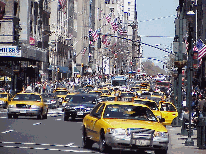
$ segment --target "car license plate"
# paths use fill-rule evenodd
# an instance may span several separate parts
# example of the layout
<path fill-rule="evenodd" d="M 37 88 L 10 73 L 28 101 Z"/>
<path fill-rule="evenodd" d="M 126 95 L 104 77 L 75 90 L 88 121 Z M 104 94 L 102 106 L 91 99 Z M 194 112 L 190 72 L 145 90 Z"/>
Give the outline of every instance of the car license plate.
<path fill-rule="evenodd" d="M 83 115 L 83 112 L 77 112 L 77 115 Z"/>
<path fill-rule="evenodd" d="M 20 113 L 26 113 L 26 110 L 21 110 Z"/>
<path fill-rule="evenodd" d="M 137 140 L 136 139 L 135 144 L 141 146 L 145 146 L 150 145 L 150 141 L 148 140 Z"/>

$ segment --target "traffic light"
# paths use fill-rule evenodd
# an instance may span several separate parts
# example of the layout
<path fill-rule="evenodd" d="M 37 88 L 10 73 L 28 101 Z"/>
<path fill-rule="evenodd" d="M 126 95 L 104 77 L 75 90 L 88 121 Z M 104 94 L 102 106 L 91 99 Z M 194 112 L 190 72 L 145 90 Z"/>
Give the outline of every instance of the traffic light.
<path fill-rule="evenodd" d="M 81 63 L 81 67 L 84 67 L 84 65 L 85 64 Z"/>
<path fill-rule="evenodd" d="M 101 38 L 99 36 L 98 41 L 98 43 L 97 46 L 99 50 L 101 47 Z"/>
<path fill-rule="evenodd" d="M 116 65 L 114 65 L 114 68 L 116 68 Z"/>
<path fill-rule="evenodd" d="M 58 74 L 60 72 L 60 68 L 58 66 L 57 70 Z"/>

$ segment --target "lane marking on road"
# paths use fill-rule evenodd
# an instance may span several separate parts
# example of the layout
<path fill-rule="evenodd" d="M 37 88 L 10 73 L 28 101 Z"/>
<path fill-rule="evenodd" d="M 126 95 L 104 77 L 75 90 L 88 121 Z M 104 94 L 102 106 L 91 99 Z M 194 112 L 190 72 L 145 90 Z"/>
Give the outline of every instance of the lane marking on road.
<path fill-rule="evenodd" d="M 1 118 L 8 118 L 6 117 L 0 117 Z"/>
<path fill-rule="evenodd" d="M 40 125 L 42 123 L 40 122 L 39 123 L 35 123 L 32 125 Z"/>
<path fill-rule="evenodd" d="M 57 121 L 63 120 L 61 119 L 54 119 Z"/>
<path fill-rule="evenodd" d="M 7 130 L 9 131 L 0 132 L 3 133 L 8 133 L 13 131 L 15 130 Z"/>
<path fill-rule="evenodd" d="M 73 152 L 90 153 L 88 152 L 93 153 L 99 153 L 98 151 L 88 150 L 83 149 L 82 147 L 78 146 L 74 146 L 74 143 L 70 143 L 66 145 L 57 144 L 53 144 L 39 143 L 32 143 L 16 142 L 8 142 L 0 141 L 0 144 L 14 144 L 29 145 L 44 145 L 56 147 L 74 147 L 79 148 L 79 149 L 80 150 L 69 149 L 64 149 L 52 148 L 36 147 L 19 146 L 11 145 L 0 145 L 0 147 L 9 148 L 16 148 L 29 149 L 44 150 L 58 151 L 67 152 Z M 81 151 L 80 149 L 80 147 L 82 149 Z"/>

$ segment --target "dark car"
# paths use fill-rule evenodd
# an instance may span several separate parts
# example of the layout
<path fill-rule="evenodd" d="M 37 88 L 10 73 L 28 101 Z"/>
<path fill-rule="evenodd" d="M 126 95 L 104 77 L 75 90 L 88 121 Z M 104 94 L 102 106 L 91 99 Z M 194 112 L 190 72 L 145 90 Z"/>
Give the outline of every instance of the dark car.
<path fill-rule="evenodd" d="M 97 95 L 93 94 L 82 93 L 80 94 L 76 94 L 72 96 L 71 97 L 66 104 L 64 108 L 64 121 L 67 121 L 70 116 L 72 120 L 75 120 L 75 118 L 83 118 L 86 114 L 90 113 L 90 112 L 96 104 L 100 102 L 100 98 Z"/>
<path fill-rule="evenodd" d="M 48 108 L 53 109 L 60 107 L 59 106 L 58 99 L 56 95 L 56 94 L 51 93 L 49 94 L 42 94 L 43 102 L 48 105 Z"/>

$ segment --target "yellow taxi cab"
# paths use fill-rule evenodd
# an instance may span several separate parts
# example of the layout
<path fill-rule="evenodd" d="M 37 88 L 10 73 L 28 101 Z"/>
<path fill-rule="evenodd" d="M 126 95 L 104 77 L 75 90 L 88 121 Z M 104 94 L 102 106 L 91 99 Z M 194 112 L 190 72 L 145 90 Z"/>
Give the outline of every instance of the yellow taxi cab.
<path fill-rule="evenodd" d="M 113 95 L 101 95 L 101 100 L 104 101 L 117 101 L 118 97 L 117 99 L 117 96 Z"/>
<path fill-rule="evenodd" d="M 135 93 L 136 96 L 140 96 L 141 94 L 141 92 L 140 87 L 132 87 L 131 86 L 130 91 Z"/>
<path fill-rule="evenodd" d="M 109 89 L 105 87 L 103 88 L 99 88 L 98 91 L 101 91 L 103 95 L 110 95 L 111 93 Z"/>
<path fill-rule="evenodd" d="M 88 92 L 89 91 L 90 91 L 94 89 L 94 86 L 92 85 L 87 85 L 82 88 L 86 89 L 84 90 Z"/>
<path fill-rule="evenodd" d="M 0 107 L 4 108 L 5 109 L 6 109 L 11 98 L 11 95 L 9 93 L 5 92 L 0 92 Z"/>
<path fill-rule="evenodd" d="M 165 118 L 165 122 L 163 122 L 163 125 L 171 125 L 172 121 L 177 117 L 178 117 L 178 112 L 174 104 L 170 102 L 160 101 L 159 104 L 159 108 L 162 115 L 162 118 Z"/>
<path fill-rule="evenodd" d="M 37 119 L 47 119 L 48 107 L 43 101 L 43 100 L 40 94 L 28 91 L 24 91 L 24 92 L 17 93 L 11 100 L 8 105 L 7 112 L 8 117 L 9 119 L 13 117 L 14 118 L 18 118 L 18 116 L 37 116 Z"/>
<path fill-rule="evenodd" d="M 150 95 L 153 97 L 157 97 L 162 99 L 166 99 L 166 96 L 164 92 L 159 91 L 155 91 Z"/>
<path fill-rule="evenodd" d="M 122 148 L 131 149 L 131 147 L 134 149 L 141 149 L 142 151 L 147 150 L 154 150 L 156 154 L 166 154 L 167 152 L 169 140 L 169 135 L 167 129 L 162 125 L 163 119 L 158 120 L 150 109 L 146 105 L 138 104 L 131 102 L 117 101 L 112 102 L 101 102 L 97 104 L 91 112 L 84 117 L 83 122 L 82 135 L 83 133 L 83 148 L 92 148 L 93 143 L 98 143 L 100 152 L 111 152 L 112 148 Z"/>
<path fill-rule="evenodd" d="M 152 100 L 146 99 L 135 98 L 134 101 L 134 103 L 142 104 L 147 106 L 151 109 L 155 116 L 159 119 L 163 118 L 161 113 L 156 102 Z"/>
<path fill-rule="evenodd" d="M 118 97 L 120 101 L 125 97 L 135 98 L 136 96 L 134 92 L 127 92 L 121 91 L 120 90 L 119 95 Z"/>
<path fill-rule="evenodd" d="M 146 82 L 142 83 L 140 86 L 140 90 L 145 90 L 149 91 L 150 89 L 150 84 Z"/>
<path fill-rule="evenodd" d="M 97 90 L 93 90 L 88 92 L 90 94 L 95 94 L 99 96 L 101 96 L 103 94 L 102 91 Z"/>
<path fill-rule="evenodd" d="M 66 88 L 56 88 L 54 91 L 54 92 L 56 95 L 57 96 L 59 105 L 62 105 L 62 103 L 67 94 L 69 93 Z"/>

